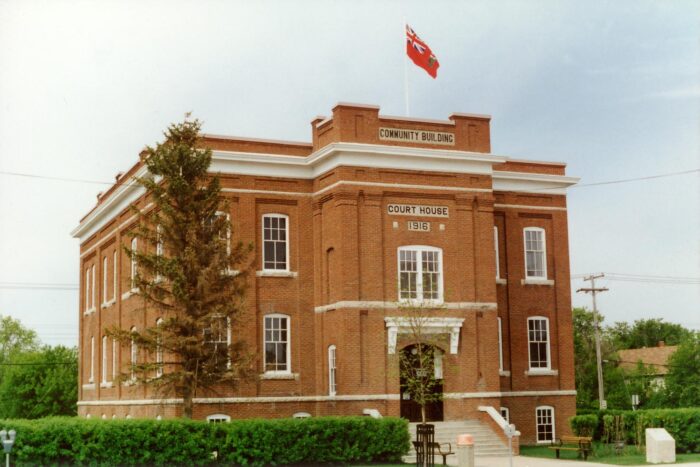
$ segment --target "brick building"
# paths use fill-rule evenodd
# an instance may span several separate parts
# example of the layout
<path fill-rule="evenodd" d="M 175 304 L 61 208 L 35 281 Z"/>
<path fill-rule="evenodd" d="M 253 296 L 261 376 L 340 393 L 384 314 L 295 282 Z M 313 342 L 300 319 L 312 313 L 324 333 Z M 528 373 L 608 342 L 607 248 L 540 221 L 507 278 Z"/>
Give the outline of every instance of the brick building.
<path fill-rule="evenodd" d="M 246 316 L 239 330 L 257 355 L 258 379 L 233 390 L 196 398 L 195 418 L 291 417 L 294 413 L 356 415 L 373 408 L 386 415 L 415 418 L 415 406 L 402 395 L 397 355 L 410 349 L 401 303 L 417 301 L 430 305 L 429 331 L 444 337 L 444 346 L 435 350 L 434 372 L 442 381 L 443 400 L 431 408 L 430 417 L 437 420 L 488 418 L 484 407 L 493 407 L 520 429 L 523 443 L 541 442 L 568 431 L 567 418 L 575 414 L 575 400 L 567 222 L 566 189 L 578 180 L 565 175 L 565 164 L 511 159 L 490 153 L 490 116 L 455 114 L 445 121 L 381 116 L 375 106 L 338 104 L 329 118 L 319 117 L 311 122 L 312 143 L 302 143 L 207 135 L 203 142 L 214 151 L 211 172 L 220 172 L 224 195 L 229 198 L 234 237 L 255 244 L 255 273 L 250 279 Z M 99 418 L 173 417 L 179 414 L 178 400 L 156 398 L 145 386 L 114 383 L 131 359 L 150 358 L 134 347 L 119 346 L 104 335 L 104 329 L 114 324 L 126 329 L 153 326 L 159 318 L 131 290 L 132 265 L 122 249 L 135 220 L 128 206 L 143 204 L 143 190 L 129 182 L 145 170 L 140 163 L 121 175 L 72 233 L 81 243 L 80 359 L 79 414 Z"/>

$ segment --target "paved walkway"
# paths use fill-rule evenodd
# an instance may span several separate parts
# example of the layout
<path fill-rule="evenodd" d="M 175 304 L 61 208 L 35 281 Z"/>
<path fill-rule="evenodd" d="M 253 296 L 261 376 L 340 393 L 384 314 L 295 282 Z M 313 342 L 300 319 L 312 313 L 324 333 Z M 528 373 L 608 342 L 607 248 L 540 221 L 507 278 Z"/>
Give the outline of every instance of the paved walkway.
<path fill-rule="evenodd" d="M 565 460 L 549 459 L 520 456 L 513 456 L 513 467 L 559 467 L 557 466 L 571 467 L 575 466 L 582 467 L 610 467 L 610 464 L 604 464 L 578 460 Z M 475 467 L 509 467 L 509 457 L 475 457 Z M 684 467 L 700 467 L 700 463 L 692 462 L 694 463 L 672 464 L 662 464 L 665 465 L 680 465 Z M 457 462 L 455 456 L 448 456 L 448 465 L 456 466 Z M 436 458 L 436 466 L 440 463 L 441 459 Z"/>

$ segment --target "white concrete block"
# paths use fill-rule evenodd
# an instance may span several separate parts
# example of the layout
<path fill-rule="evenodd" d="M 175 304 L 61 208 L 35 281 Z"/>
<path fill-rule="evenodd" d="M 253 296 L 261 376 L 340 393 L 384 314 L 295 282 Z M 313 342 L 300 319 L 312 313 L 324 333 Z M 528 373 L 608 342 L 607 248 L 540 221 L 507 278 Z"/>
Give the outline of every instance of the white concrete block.
<path fill-rule="evenodd" d="M 675 450 L 675 441 L 671 435 L 663 428 L 648 428 L 645 430 L 646 444 L 646 461 L 652 463 L 675 463 L 676 459 Z"/>

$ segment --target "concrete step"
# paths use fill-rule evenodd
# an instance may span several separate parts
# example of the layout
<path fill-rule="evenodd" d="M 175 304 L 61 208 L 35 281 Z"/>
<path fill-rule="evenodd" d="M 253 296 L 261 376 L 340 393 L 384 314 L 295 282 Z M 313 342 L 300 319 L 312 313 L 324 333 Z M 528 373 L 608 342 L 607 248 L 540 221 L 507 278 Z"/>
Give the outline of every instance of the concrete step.
<path fill-rule="evenodd" d="M 466 420 L 462 421 L 430 422 L 435 426 L 435 432 L 434 441 L 440 443 L 451 443 L 453 452 L 456 450 L 456 443 L 458 435 L 466 433 L 471 434 L 474 438 L 475 450 L 474 448 L 475 456 L 508 456 L 509 452 L 508 447 L 488 425 L 484 424 L 477 420 Z M 403 458 L 404 462 L 415 462 L 416 458 L 415 451 L 412 444 L 411 449 L 408 455 Z M 409 426 L 411 437 L 411 441 L 415 441 L 415 436 L 417 423 L 411 423 Z M 436 462 L 441 460 L 437 455 Z"/>

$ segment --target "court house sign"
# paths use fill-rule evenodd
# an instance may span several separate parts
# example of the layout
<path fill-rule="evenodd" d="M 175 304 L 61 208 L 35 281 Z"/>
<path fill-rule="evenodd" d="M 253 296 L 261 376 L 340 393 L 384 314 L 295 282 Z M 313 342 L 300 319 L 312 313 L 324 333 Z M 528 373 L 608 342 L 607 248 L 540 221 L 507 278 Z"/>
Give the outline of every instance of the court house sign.
<path fill-rule="evenodd" d="M 392 215 L 417 216 L 428 217 L 440 217 L 445 218 L 449 217 L 449 210 L 447 206 L 423 205 L 395 204 L 387 204 L 387 214 Z"/>

